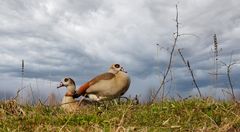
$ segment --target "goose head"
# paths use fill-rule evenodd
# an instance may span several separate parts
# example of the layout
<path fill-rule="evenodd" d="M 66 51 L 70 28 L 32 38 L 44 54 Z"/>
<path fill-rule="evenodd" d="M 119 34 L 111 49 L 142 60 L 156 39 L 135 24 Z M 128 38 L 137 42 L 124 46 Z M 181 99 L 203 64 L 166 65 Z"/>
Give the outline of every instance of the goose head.
<path fill-rule="evenodd" d="M 120 64 L 112 64 L 109 69 L 108 72 L 115 74 L 117 74 L 119 72 L 123 72 L 127 73 L 124 69 Z"/>
<path fill-rule="evenodd" d="M 63 78 L 59 85 L 58 84 L 57 88 L 66 87 L 67 89 L 67 93 L 65 94 L 69 94 L 73 95 L 75 93 L 76 87 L 75 83 L 73 79 L 69 77 L 64 77 L 66 78 Z"/>

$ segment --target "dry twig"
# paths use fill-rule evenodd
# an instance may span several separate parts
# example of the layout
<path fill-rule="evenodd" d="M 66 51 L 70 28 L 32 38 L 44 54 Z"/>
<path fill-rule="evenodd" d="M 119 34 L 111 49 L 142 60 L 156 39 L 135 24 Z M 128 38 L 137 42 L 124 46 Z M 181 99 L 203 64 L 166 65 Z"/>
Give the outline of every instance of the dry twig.
<path fill-rule="evenodd" d="M 192 79 L 193 82 L 198 91 L 200 97 L 202 97 L 202 95 L 198 86 L 196 80 L 194 76 L 193 71 L 191 68 L 189 61 L 187 59 L 187 63 L 183 56 L 180 49 L 178 49 L 178 51 L 184 63 L 188 68 L 188 69 L 190 72 Z"/>
<path fill-rule="evenodd" d="M 160 86 L 157 90 L 153 97 L 151 102 L 153 103 L 156 99 L 158 95 L 158 94 L 162 88 L 164 88 L 165 83 L 171 68 L 172 64 L 173 57 L 175 49 L 179 35 L 179 25 L 178 10 L 178 5 L 176 5 L 176 19 L 175 17 L 176 25 L 176 32 L 172 35 L 174 35 L 174 40 L 172 48 L 170 54 L 170 56 L 168 64 L 166 71 L 163 76 L 163 78 L 160 84 Z M 163 95 L 161 96 L 164 96 L 164 92 Z"/>

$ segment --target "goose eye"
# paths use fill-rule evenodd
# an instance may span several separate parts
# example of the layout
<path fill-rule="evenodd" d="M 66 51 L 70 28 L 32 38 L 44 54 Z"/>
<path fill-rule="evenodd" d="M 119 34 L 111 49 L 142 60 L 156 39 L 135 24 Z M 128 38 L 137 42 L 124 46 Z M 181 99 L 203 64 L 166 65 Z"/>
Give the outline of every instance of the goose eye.
<path fill-rule="evenodd" d="M 119 68 L 121 66 L 118 64 L 113 65 L 116 67 L 114 68 Z"/>
<path fill-rule="evenodd" d="M 70 79 L 66 78 L 65 77 L 64 82 L 66 82 Z"/>

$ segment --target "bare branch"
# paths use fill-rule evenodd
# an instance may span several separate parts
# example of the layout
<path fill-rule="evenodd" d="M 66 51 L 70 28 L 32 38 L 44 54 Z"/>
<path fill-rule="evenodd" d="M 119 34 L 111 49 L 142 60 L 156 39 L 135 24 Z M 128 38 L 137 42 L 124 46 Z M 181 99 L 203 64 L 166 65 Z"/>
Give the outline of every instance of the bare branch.
<path fill-rule="evenodd" d="M 21 91 L 27 87 L 23 87 L 17 90 L 17 94 L 16 95 L 13 99 L 17 99 Z"/>
<path fill-rule="evenodd" d="M 178 5 L 176 5 L 176 16 L 175 20 L 176 24 L 176 31 L 177 32 L 173 33 L 174 37 L 174 40 L 171 52 L 170 51 L 170 56 L 167 68 L 162 80 L 160 84 L 160 86 L 157 90 L 154 96 L 153 97 L 152 101 L 150 102 L 154 102 L 156 99 L 158 94 L 162 88 L 164 88 L 165 83 L 166 79 L 167 78 L 172 65 L 172 61 L 175 49 L 179 35 L 179 26 L 178 11 Z M 164 92 L 163 95 L 161 96 L 164 96 Z"/>
<path fill-rule="evenodd" d="M 178 51 L 184 63 L 188 68 L 188 69 L 190 72 L 192 79 L 193 82 L 198 91 L 200 97 L 202 97 L 202 95 L 196 81 L 194 76 L 193 71 L 191 68 L 189 61 L 186 62 L 182 54 L 180 49 L 178 49 Z"/>
<path fill-rule="evenodd" d="M 231 66 L 235 65 L 234 64 L 233 62 L 231 65 L 230 63 L 227 67 L 227 75 L 229 83 L 231 89 L 232 99 L 235 101 L 236 100 L 233 88 L 233 86 L 230 73 L 231 71 Z"/>
<path fill-rule="evenodd" d="M 230 73 L 231 75 L 231 70 L 232 66 L 233 66 L 238 63 L 235 61 L 236 62 L 232 62 L 232 54 L 234 53 L 231 53 L 230 62 L 229 64 L 224 63 L 226 62 L 220 61 L 227 69 L 226 68 L 227 72 L 227 76 L 230 87 L 232 97 L 233 101 L 236 101 L 235 93 L 234 92 L 234 88 L 232 82 L 231 76 Z"/>
<path fill-rule="evenodd" d="M 201 38 L 200 37 L 194 34 L 189 33 L 185 33 L 183 34 L 179 34 L 179 36 L 193 36 L 197 38 Z"/>

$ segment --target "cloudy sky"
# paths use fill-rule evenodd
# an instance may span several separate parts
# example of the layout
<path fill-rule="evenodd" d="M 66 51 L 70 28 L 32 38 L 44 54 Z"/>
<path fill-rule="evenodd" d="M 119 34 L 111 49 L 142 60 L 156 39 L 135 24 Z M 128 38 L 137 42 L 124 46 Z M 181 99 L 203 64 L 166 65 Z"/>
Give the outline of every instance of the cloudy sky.
<path fill-rule="evenodd" d="M 25 68 L 23 84 L 25 92 L 23 96 L 27 96 L 31 94 L 31 89 L 36 97 L 46 97 L 49 93 L 53 93 L 60 97 L 64 94 L 64 89 L 58 90 L 56 88 L 57 84 L 63 77 L 68 76 L 72 77 L 76 82 L 78 86 L 100 73 L 105 72 L 112 63 L 120 63 L 128 72 L 131 77 L 132 81 L 129 91 L 126 95 L 134 96 L 137 94 L 143 98 L 147 97 L 150 90 L 158 88 L 160 84 L 161 74 L 168 63 L 169 53 L 173 43 L 173 34 L 176 30 L 176 24 L 174 20 L 176 15 L 175 5 L 178 4 L 179 12 L 179 19 L 180 23 L 179 28 L 180 34 L 185 34 L 180 37 L 177 43 L 177 49 L 181 48 L 185 59 L 189 60 L 198 84 L 204 94 L 219 97 L 223 96 L 222 90 L 229 90 L 229 85 L 226 76 L 226 67 L 219 63 L 219 76 L 217 81 L 214 80 L 214 76 L 209 74 L 214 72 L 213 49 L 213 35 L 217 34 L 219 46 L 219 60 L 229 65 L 232 56 L 232 61 L 237 63 L 232 67 L 231 74 L 233 85 L 237 90 L 240 85 L 239 81 L 240 69 L 239 61 L 240 59 L 240 7 L 240 1 L 234 0 L 177 0 L 168 1 L 162 0 L 82 0 L 40 0 L 36 1 L 28 0 L 0 0 L 0 74 L 0 97 L 4 98 L 15 95 L 17 90 L 21 87 L 21 62 L 23 58 L 25 62 Z M 174 97 L 178 94 L 182 96 L 196 95 L 197 91 L 192 83 L 190 74 L 176 51 L 173 60 L 173 66 L 171 71 L 172 81 L 166 86 L 166 90 L 169 97 Z"/>

